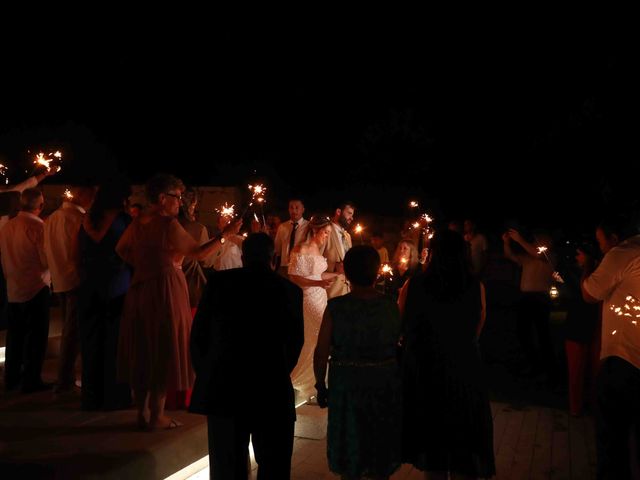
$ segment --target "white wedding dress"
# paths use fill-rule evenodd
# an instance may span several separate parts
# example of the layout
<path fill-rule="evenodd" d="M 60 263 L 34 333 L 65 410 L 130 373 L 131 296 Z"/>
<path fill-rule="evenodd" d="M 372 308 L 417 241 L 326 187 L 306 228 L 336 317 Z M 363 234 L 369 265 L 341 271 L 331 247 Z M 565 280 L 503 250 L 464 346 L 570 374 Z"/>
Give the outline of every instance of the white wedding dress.
<path fill-rule="evenodd" d="M 303 292 L 304 338 L 304 344 L 296 366 L 291 375 L 292 382 L 295 389 L 299 391 L 300 396 L 305 399 L 315 394 L 315 379 L 313 369 L 313 356 L 323 315 L 327 304 L 327 294 L 325 289 L 321 287 L 304 287 Z M 315 280 L 321 280 L 321 275 L 327 268 L 326 258 L 320 255 L 292 253 L 288 269 L 289 274 Z"/>

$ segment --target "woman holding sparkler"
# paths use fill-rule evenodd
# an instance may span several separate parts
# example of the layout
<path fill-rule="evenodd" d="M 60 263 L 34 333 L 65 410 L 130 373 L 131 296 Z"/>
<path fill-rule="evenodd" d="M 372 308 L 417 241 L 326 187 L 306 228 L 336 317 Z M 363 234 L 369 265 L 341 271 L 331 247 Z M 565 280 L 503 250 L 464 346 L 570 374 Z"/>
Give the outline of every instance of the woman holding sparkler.
<path fill-rule="evenodd" d="M 438 479 L 455 478 L 490 478 L 496 473 L 493 446 L 493 424 L 487 389 L 476 343 L 484 322 L 485 314 L 485 300 L 484 287 L 472 274 L 467 244 L 459 233 L 445 229 L 436 232 L 431 242 L 431 258 L 425 272 L 414 277 L 407 284 L 408 291 L 404 308 L 403 402 L 403 455 L 405 461 L 428 473 L 428 478 Z"/>
<path fill-rule="evenodd" d="M 546 374 L 548 387 L 554 389 L 557 385 L 557 368 L 550 326 L 551 302 L 549 292 L 553 281 L 554 265 L 553 256 L 548 250 L 551 246 L 551 238 L 543 233 L 534 234 L 533 243 L 528 242 L 516 229 L 510 229 L 502 235 L 505 257 L 513 261 L 522 267 L 520 282 L 520 296 L 517 306 L 517 335 L 523 351 L 525 363 L 519 372 L 524 375 L 536 375 L 542 371 Z M 514 250 L 511 245 L 512 241 L 520 247 L 519 251 Z M 533 328 L 536 329 L 537 343 L 534 338 Z"/>
<path fill-rule="evenodd" d="M 314 392 L 313 353 L 316 345 L 323 314 L 327 304 L 327 290 L 330 286 L 338 273 L 327 273 L 327 260 L 321 253 L 321 249 L 326 243 L 332 230 L 330 217 L 317 215 L 308 222 L 309 235 L 308 240 L 296 246 L 291 252 L 288 273 L 290 280 L 303 289 L 304 333 L 304 344 L 296 366 L 291 375 L 293 386 L 304 399 Z"/>
<path fill-rule="evenodd" d="M 409 240 L 401 240 L 398 245 L 394 254 L 392 264 L 394 272 L 391 282 L 389 292 L 393 297 L 397 299 L 399 290 L 402 288 L 406 281 L 420 271 L 420 265 L 418 257 L 418 251 L 414 243 Z"/>
<path fill-rule="evenodd" d="M 184 186 L 178 178 L 165 174 L 158 174 L 146 184 L 146 195 L 151 205 L 148 213 L 134 220 L 124 233 L 116 247 L 116 253 L 134 268 L 131 286 L 126 296 L 118 352 L 118 377 L 132 385 L 138 412 L 138 425 L 140 429 L 175 428 L 181 424 L 164 415 L 166 390 L 186 391 L 192 387 L 194 376 L 189 357 L 189 339 L 192 320 L 187 284 L 181 268 L 183 257 L 188 255 L 200 260 L 214 253 L 221 248 L 221 242 L 228 232 L 201 245 L 181 226 L 177 218 Z M 147 402 L 150 412 L 148 424 L 146 418 Z"/>

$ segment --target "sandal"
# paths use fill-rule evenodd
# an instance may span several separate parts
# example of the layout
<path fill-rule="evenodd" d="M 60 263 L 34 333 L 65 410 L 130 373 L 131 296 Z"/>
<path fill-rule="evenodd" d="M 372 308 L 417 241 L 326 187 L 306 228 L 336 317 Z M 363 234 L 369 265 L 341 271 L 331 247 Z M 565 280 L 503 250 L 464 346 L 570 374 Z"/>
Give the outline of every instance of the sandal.
<path fill-rule="evenodd" d="M 157 425 L 153 425 L 149 423 L 146 428 L 146 431 L 151 432 L 153 432 L 159 429 L 164 430 L 172 430 L 181 426 L 183 426 L 183 423 L 179 421 L 172 418 L 169 423 L 169 424 L 163 427 L 158 427 Z"/>
<path fill-rule="evenodd" d="M 183 423 L 178 421 L 179 420 L 171 419 L 171 421 L 168 426 L 167 426 L 163 429 L 167 430 L 171 430 L 179 427 L 184 425 Z"/>

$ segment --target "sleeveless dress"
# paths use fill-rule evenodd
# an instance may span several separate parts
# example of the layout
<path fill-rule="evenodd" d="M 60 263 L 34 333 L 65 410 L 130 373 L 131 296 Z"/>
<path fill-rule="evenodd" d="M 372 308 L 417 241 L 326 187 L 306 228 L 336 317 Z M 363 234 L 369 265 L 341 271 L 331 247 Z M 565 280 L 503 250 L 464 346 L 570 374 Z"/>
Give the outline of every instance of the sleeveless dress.
<path fill-rule="evenodd" d="M 450 301 L 437 300 L 427 289 L 425 274 L 414 276 L 409 285 L 404 316 L 403 395 L 403 460 L 414 465 L 421 470 L 455 472 L 473 477 L 488 478 L 496 474 L 493 447 L 493 424 L 486 381 L 476 342 L 476 328 L 480 320 L 481 304 L 480 283 L 475 281 L 458 299 Z"/>
<path fill-rule="evenodd" d="M 291 374 L 293 386 L 306 398 L 315 393 L 315 378 L 313 370 L 313 356 L 323 315 L 327 304 L 327 294 L 325 289 L 321 287 L 305 287 L 303 291 L 304 337 L 304 344 L 296 366 Z M 292 253 L 288 269 L 289 274 L 315 280 L 321 280 L 321 275 L 327 268 L 326 258 L 320 255 L 315 255 Z"/>
<path fill-rule="evenodd" d="M 397 305 L 389 296 L 382 296 L 366 299 L 347 294 L 330 300 L 327 307 L 331 315 L 333 325 L 331 342 L 328 389 L 328 416 L 327 447 L 329 466 L 332 472 L 354 478 L 390 476 L 401 465 L 401 379 L 396 356 L 396 347 L 400 333 L 400 317 Z"/>

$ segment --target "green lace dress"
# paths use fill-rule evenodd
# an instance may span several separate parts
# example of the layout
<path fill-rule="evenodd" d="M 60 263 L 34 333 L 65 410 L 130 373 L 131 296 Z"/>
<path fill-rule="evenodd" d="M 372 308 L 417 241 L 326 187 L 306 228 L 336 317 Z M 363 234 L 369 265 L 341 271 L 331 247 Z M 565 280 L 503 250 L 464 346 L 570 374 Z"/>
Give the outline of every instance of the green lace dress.
<path fill-rule="evenodd" d="M 401 383 L 396 357 L 396 346 L 400 330 L 400 319 L 397 306 L 390 298 L 381 295 L 370 299 L 355 298 L 352 293 L 329 300 L 328 306 L 333 322 L 329 371 L 328 452 L 329 468 L 336 473 L 349 476 L 389 476 L 400 466 L 401 452 Z"/>

